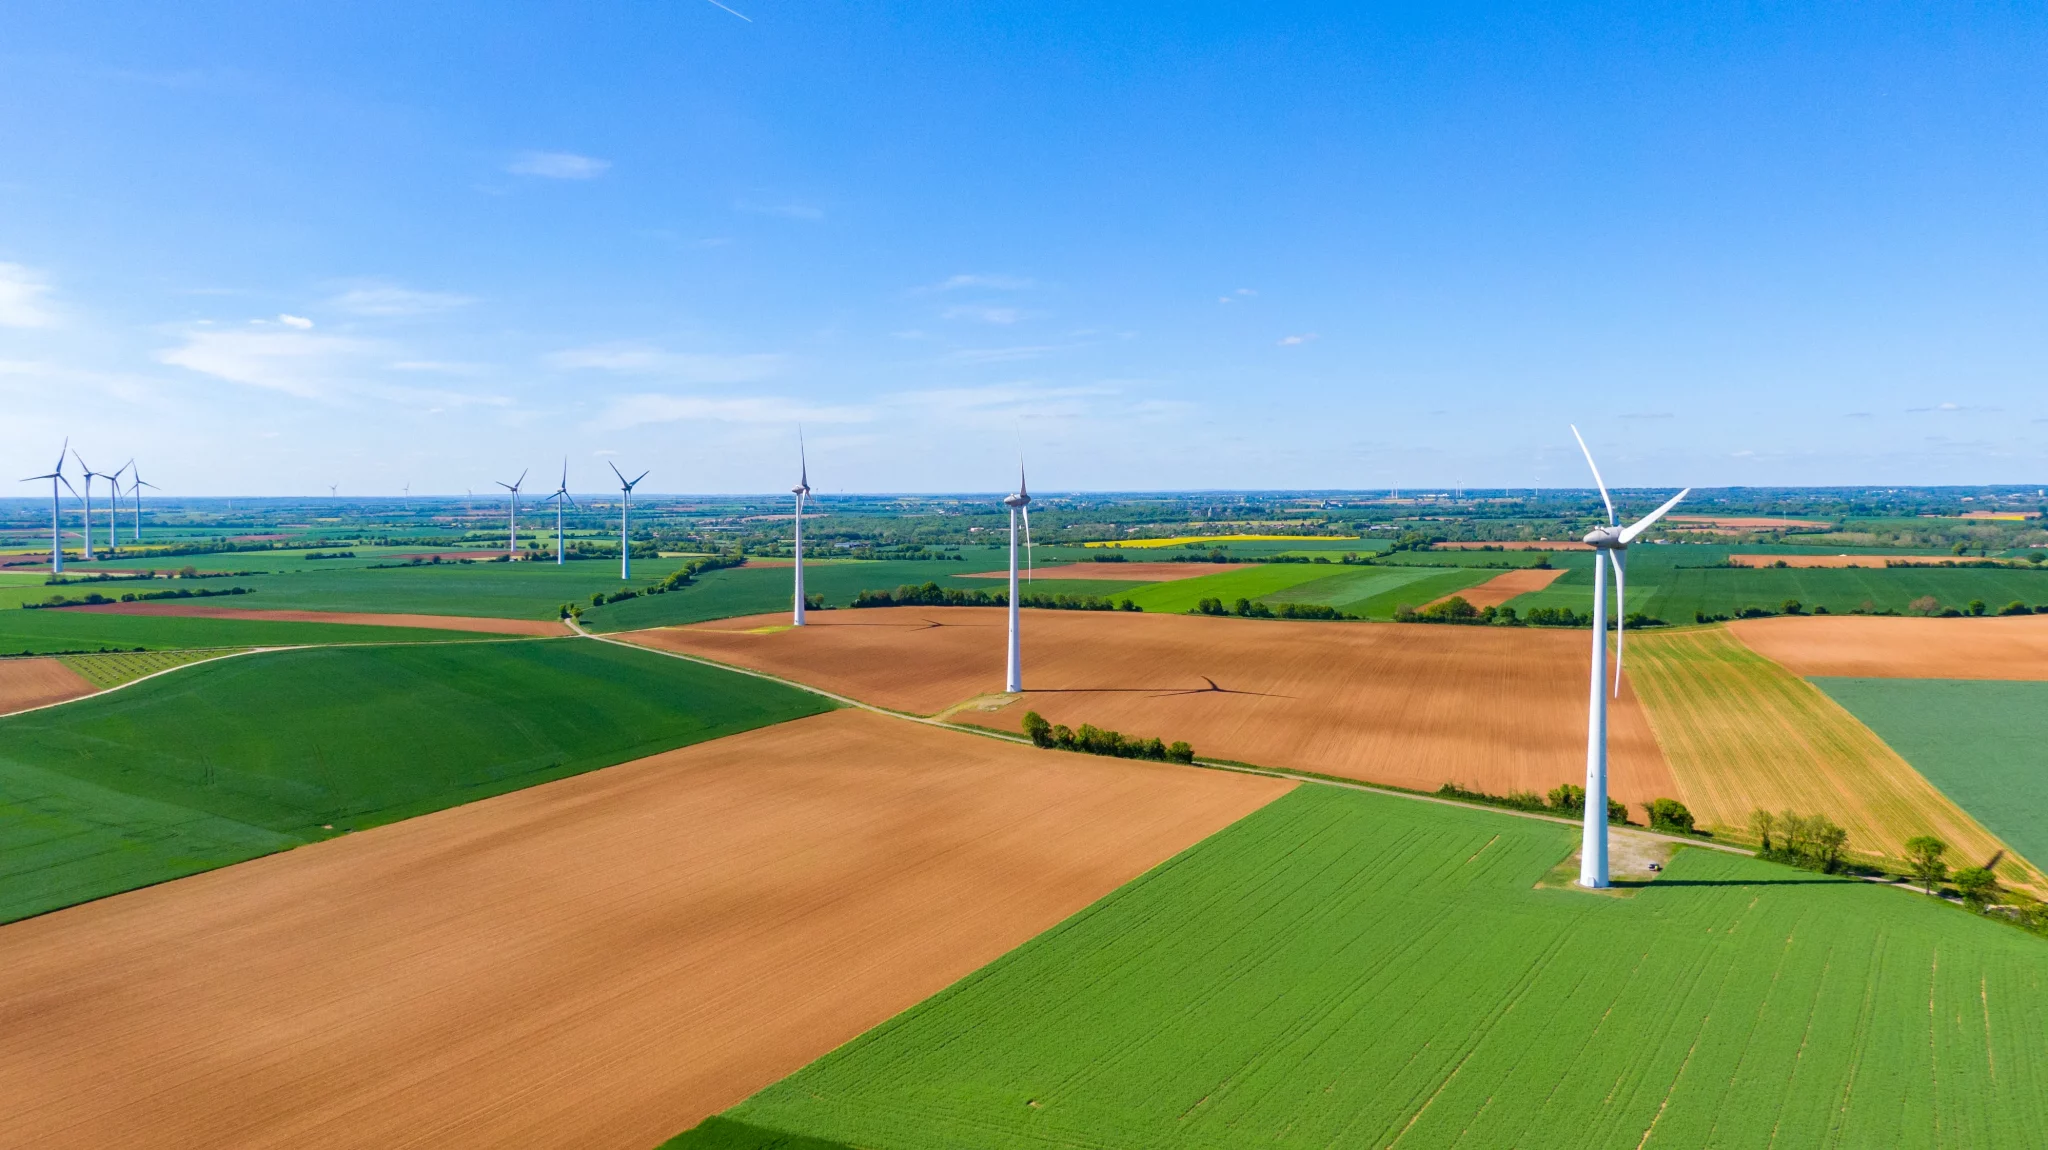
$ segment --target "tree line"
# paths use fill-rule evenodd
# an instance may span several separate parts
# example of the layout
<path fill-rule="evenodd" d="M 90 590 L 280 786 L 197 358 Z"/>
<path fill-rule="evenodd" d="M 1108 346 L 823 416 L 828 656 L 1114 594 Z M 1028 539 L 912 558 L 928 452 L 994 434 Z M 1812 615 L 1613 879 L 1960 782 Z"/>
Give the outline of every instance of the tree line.
<path fill-rule="evenodd" d="M 1036 746 L 1116 757 L 1192 763 L 1195 756 L 1191 745 L 1183 740 L 1168 744 L 1156 737 L 1146 740 L 1083 723 L 1077 732 L 1063 724 L 1052 724 L 1036 711 L 1028 711 L 1023 720 L 1024 732 Z"/>

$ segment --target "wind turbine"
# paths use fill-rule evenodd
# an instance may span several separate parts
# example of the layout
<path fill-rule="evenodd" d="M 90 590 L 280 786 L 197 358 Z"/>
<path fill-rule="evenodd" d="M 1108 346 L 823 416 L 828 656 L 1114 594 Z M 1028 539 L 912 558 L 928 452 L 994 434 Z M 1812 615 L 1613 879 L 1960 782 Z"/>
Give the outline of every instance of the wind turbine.
<path fill-rule="evenodd" d="M 1008 632 L 1005 691 L 1012 693 L 1022 692 L 1018 574 L 1018 532 L 1020 511 L 1028 519 L 1028 508 L 1030 498 L 1023 468 L 1020 461 L 1020 482 L 1018 492 L 1005 497 L 1002 502 L 1010 511 L 1010 546 L 1008 616 Z"/>
<path fill-rule="evenodd" d="M 520 477 L 515 483 L 508 485 L 498 481 L 498 485 L 509 491 L 511 500 L 509 517 L 508 559 L 516 558 L 517 517 L 518 497 L 519 492 L 528 471 L 523 469 Z"/>
<path fill-rule="evenodd" d="M 60 449 L 59 459 L 52 473 L 24 479 L 22 483 L 47 479 L 52 480 L 52 574 L 61 574 L 63 567 L 63 556 L 61 546 L 61 525 L 59 484 L 76 494 L 76 490 L 72 488 L 62 471 L 68 449 L 68 437 Z"/>
<path fill-rule="evenodd" d="M 1617 698 L 1621 679 L 1623 637 L 1625 626 L 1625 548 L 1690 493 L 1685 489 L 1651 513 L 1623 529 L 1617 522 L 1613 505 L 1588 448 L 1574 425 L 1572 431 L 1586 457 L 1608 513 L 1609 525 L 1589 532 L 1583 540 L 1594 549 L 1595 557 L 1587 768 L 1579 886 L 1598 889 L 1609 886 L 1607 804 L 1607 723 L 1608 685 L 1605 671 L 1607 611 L 1605 570 L 1612 561 L 1616 591 L 1616 657 L 1612 691 Z"/>
<path fill-rule="evenodd" d="M 156 485 L 140 479 L 139 466 L 131 474 L 131 482 L 130 493 L 132 498 L 135 518 L 133 539 L 139 545 L 142 541 L 141 526 L 141 488 L 146 487 L 158 489 Z"/>
<path fill-rule="evenodd" d="M 799 428 L 800 448 L 800 483 L 792 489 L 795 500 L 794 535 L 794 591 L 793 626 L 806 626 L 806 609 L 807 605 L 804 580 L 801 528 L 806 502 L 811 490 L 807 478 L 807 456 Z"/>
<path fill-rule="evenodd" d="M 565 562 L 565 554 L 563 524 L 563 501 L 573 504 L 573 499 L 566 490 L 566 458 L 565 458 L 561 481 L 556 492 L 547 498 L 557 503 L 557 560 L 558 566 Z"/>
<path fill-rule="evenodd" d="M 118 498 L 120 494 L 119 477 L 133 466 L 133 458 L 107 478 L 110 484 L 109 503 L 109 537 L 108 544 L 110 556 L 116 551 L 118 544 L 117 532 L 118 522 Z"/>
<path fill-rule="evenodd" d="M 626 481 L 615 465 L 608 461 L 622 485 L 623 499 L 621 509 L 621 581 L 630 579 L 630 542 L 628 532 L 628 523 L 631 504 L 632 489 L 649 473 L 644 471 L 632 481 Z"/>
<path fill-rule="evenodd" d="M 74 449 L 72 455 L 81 465 L 85 487 L 84 496 L 84 522 L 82 560 L 89 562 L 94 558 L 92 547 L 92 512 L 91 497 L 93 482 L 97 475 Z"/>

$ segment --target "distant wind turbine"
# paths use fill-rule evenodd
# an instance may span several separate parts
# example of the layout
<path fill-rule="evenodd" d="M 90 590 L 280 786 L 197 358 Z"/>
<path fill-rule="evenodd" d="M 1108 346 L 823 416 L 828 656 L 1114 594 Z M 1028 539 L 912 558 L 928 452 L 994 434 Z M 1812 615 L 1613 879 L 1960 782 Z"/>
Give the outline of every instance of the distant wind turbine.
<path fill-rule="evenodd" d="M 91 498 L 93 481 L 97 476 L 75 450 L 71 454 L 81 464 L 84 486 L 84 524 L 82 554 L 83 561 L 91 562 L 94 557 L 92 546 L 92 511 Z"/>
<path fill-rule="evenodd" d="M 523 469 L 519 479 L 510 485 L 498 480 L 498 485 L 506 489 L 510 495 L 510 510 L 508 522 L 508 558 L 516 558 L 517 518 L 518 494 L 528 471 Z"/>
<path fill-rule="evenodd" d="M 1595 559 L 1587 767 L 1579 886 L 1598 889 L 1609 886 L 1607 800 L 1607 709 L 1609 688 L 1606 675 L 1607 567 L 1611 561 L 1614 569 L 1617 626 L 1615 670 L 1612 690 L 1617 698 L 1621 679 L 1625 608 L 1625 559 L 1627 546 L 1689 494 L 1689 487 L 1631 526 L 1620 528 L 1609 494 L 1582 436 L 1574 425 L 1572 431 L 1586 457 L 1608 513 L 1609 525 L 1589 532 L 1583 540 L 1594 549 Z"/>
<path fill-rule="evenodd" d="M 1018 532 L 1020 512 L 1027 516 L 1030 497 L 1023 467 L 1020 461 L 1020 480 L 1018 492 L 1005 497 L 1001 502 L 1010 509 L 1009 595 L 1008 604 L 1008 633 L 1006 667 L 1006 691 L 1012 693 L 1022 692 L 1018 568 Z"/>
<path fill-rule="evenodd" d="M 806 502 L 811 491 L 807 477 L 807 456 L 799 427 L 800 467 L 800 481 L 792 490 L 795 500 L 793 548 L 794 557 L 793 578 L 793 626 L 805 626 L 807 603 L 804 580 L 801 530 Z"/>
<path fill-rule="evenodd" d="M 155 485 L 141 479 L 138 466 L 131 474 L 130 494 L 133 502 L 134 516 L 134 541 L 139 545 L 142 540 L 141 499 L 141 488 L 159 489 Z"/>
<path fill-rule="evenodd" d="M 562 565 L 565 561 L 565 549 L 563 523 L 563 513 L 564 501 L 570 504 L 574 502 L 566 487 L 566 456 L 565 458 L 562 475 L 557 491 L 547 498 L 557 503 L 557 564 Z"/>
<path fill-rule="evenodd" d="M 120 477 L 134 466 L 132 458 L 108 478 L 110 484 L 109 499 L 109 535 L 108 544 L 110 557 L 117 550 L 118 500 L 121 493 Z"/>
<path fill-rule="evenodd" d="M 59 484 L 77 494 L 63 474 L 63 468 L 68 450 L 68 437 L 60 449 L 60 455 L 53 472 L 21 480 L 27 482 L 49 479 L 52 483 L 52 538 L 51 561 L 53 574 L 61 574 L 63 567 L 63 555 L 61 545 L 61 508 L 58 490 Z"/>
<path fill-rule="evenodd" d="M 623 497 L 621 509 L 621 581 L 630 579 L 630 540 L 628 532 L 628 524 L 633 488 L 649 473 L 645 471 L 633 480 L 627 482 L 615 464 L 607 464 L 612 467 L 621 484 Z"/>

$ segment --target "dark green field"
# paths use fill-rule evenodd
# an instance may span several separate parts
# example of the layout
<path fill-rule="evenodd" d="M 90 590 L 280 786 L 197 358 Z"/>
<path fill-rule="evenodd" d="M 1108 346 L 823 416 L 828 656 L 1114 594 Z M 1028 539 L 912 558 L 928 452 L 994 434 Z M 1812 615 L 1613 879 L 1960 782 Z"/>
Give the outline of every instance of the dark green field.
<path fill-rule="evenodd" d="M 161 616 L 130 616 L 61 610 L 15 610 L 0 610 L 0 655 L 134 649 L 164 650 L 198 648 L 422 642 L 446 642 L 468 638 L 499 638 L 503 636 L 454 631 L 339 624 Z M 245 606 L 258 606 L 253 595 L 235 600 Z M 224 600 L 204 600 L 210 605 Z"/>
<path fill-rule="evenodd" d="M 1943 605 L 1960 609 L 1980 598 L 1993 612 L 2016 599 L 2032 606 L 2048 604 L 2048 571 L 2032 569 L 1852 568 L 1740 568 L 1691 566 L 1716 558 L 1705 553 L 1722 548 L 1636 547 L 1629 553 L 1629 608 L 1672 623 L 1691 623 L 1697 614 L 1736 616 L 1745 606 L 1777 610 L 1787 599 L 1797 599 L 1808 612 L 1820 605 L 1835 613 L 1878 609 L 1904 613 L 1914 600 L 1930 595 Z M 1535 606 L 1568 606 L 1582 613 L 1591 609 L 1591 560 L 1583 553 L 1561 553 L 1552 562 L 1569 569 L 1548 589 L 1510 601 L 1519 612 Z"/>
<path fill-rule="evenodd" d="M 593 631 L 613 632 L 791 610 L 793 569 L 785 567 L 747 567 L 714 571 L 699 576 L 693 585 L 661 595 L 644 597 L 587 611 L 582 624 Z M 965 573 L 992 570 L 996 567 L 945 561 L 849 561 L 805 565 L 806 593 L 821 596 L 830 607 L 847 607 L 861 590 L 895 590 L 899 585 L 938 582 L 941 586 L 979 589 L 985 591 L 1006 590 L 1006 584 L 996 580 L 960 578 Z"/>
<path fill-rule="evenodd" d="M 1575 845 L 1572 827 L 1307 785 L 1170 861 L 1055 929 L 669 1145 L 723 1150 L 785 1148 L 1303 1147 L 2032 1146 L 2048 1126 L 2048 942 L 1915 895 L 1699 849 L 1682 851 L 1659 881 L 1624 898 L 1533 887 Z"/>
<path fill-rule="evenodd" d="M 656 654 L 587 640 L 311 649 L 242 656 L 191 667 L 117 692 L 0 721 L 0 922 L 732 733 L 830 709 L 814 695 Z"/>
<path fill-rule="evenodd" d="M 1941 791 L 2031 862 L 2048 859 L 2048 682 L 1933 680 L 1817 677 L 1810 680 L 1879 735 Z M 1983 859 L 1951 860 L 1955 866 L 1982 864 Z"/>

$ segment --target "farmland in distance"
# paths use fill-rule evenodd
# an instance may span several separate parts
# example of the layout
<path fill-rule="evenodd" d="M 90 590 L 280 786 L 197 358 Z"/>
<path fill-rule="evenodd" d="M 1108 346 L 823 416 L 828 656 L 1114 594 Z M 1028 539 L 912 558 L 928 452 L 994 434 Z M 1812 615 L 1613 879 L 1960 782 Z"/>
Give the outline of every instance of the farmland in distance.
<path fill-rule="evenodd" d="M 1620 898 L 1533 886 L 1573 845 L 1570 827 L 1324 787 L 1301 787 L 962 982 L 669 1145 L 676 1148 L 925 1147 L 1734 1146 L 2018 1146 L 2035 1144 L 2048 1114 L 2048 1004 L 2038 992 L 2048 961 L 2040 940 L 1914 895 L 1704 850 L 1681 850 L 1660 880 Z"/>

